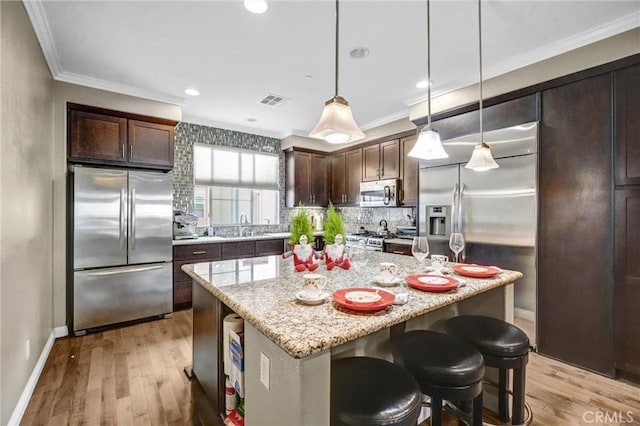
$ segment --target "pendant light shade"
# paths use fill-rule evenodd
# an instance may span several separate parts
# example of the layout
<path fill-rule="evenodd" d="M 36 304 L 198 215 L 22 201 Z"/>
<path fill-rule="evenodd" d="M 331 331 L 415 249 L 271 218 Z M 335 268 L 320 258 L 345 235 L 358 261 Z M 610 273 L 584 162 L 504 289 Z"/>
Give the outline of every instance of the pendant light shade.
<path fill-rule="evenodd" d="M 480 172 L 498 168 L 500 167 L 494 159 L 489 146 L 484 142 L 483 123 L 483 85 L 482 62 L 482 29 L 481 0 L 478 0 L 478 19 L 479 70 L 479 111 L 480 135 L 481 143 L 475 146 L 469 161 L 464 167 Z"/>
<path fill-rule="evenodd" d="M 338 70 L 339 60 L 338 56 L 339 46 L 339 5 L 338 0 L 336 0 L 335 25 L 335 93 L 333 97 L 326 102 L 319 121 L 315 127 L 308 135 L 314 138 L 323 139 L 329 143 L 338 144 L 358 141 L 364 139 L 365 135 L 360 129 L 356 123 L 348 103 L 344 98 L 338 95 Z"/>
<path fill-rule="evenodd" d="M 326 102 L 320 120 L 309 136 L 314 138 L 323 139 L 329 143 L 338 144 L 357 141 L 362 139 L 366 136 L 359 128 L 354 119 L 350 108 L 346 100 L 339 96 L 335 96 Z"/>
<path fill-rule="evenodd" d="M 435 131 L 431 129 L 431 100 L 430 67 L 430 5 L 429 0 L 427 0 L 426 7 L 426 20 L 427 28 L 426 32 L 427 56 L 427 119 L 427 123 L 422 129 L 419 134 L 415 145 L 412 150 L 408 153 L 408 156 L 420 159 L 428 160 L 448 158 L 448 155 L 444 149 L 439 134 Z"/>
<path fill-rule="evenodd" d="M 486 171 L 492 169 L 499 168 L 499 166 L 494 159 L 491 153 L 490 147 L 486 143 L 482 143 L 474 147 L 471 158 L 465 167 L 477 171 Z"/>
<path fill-rule="evenodd" d="M 420 159 L 428 160 L 448 158 L 448 154 L 445 151 L 438 133 L 427 126 L 424 126 L 418 136 L 416 143 L 412 149 L 408 154 L 408 156 Z"/>

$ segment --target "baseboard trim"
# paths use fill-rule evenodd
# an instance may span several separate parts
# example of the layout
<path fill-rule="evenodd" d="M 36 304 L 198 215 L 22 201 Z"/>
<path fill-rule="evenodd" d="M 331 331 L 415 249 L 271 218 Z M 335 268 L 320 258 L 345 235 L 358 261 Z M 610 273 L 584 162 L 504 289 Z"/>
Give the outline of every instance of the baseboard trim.
<path fill-rule="evenodd" d="M 54 328 L 54 335 L 56 339 L 59 338 L 68 336 L 68 330 L 67 326 L 61 326 Z"/>
<path fill-rule="evenodd" d="M 514 316 L 517 317 L 530 321 L 535 322 L 535 312 L 533 311 L 515 307 L 514 312 Z"/>
<path fill-rule="evenodd" d="M 31 375 L 28 380 L 8 423 L 9 426 L 18 426 L 20 423 L 42 372 L 53 345 L 55 339 L 58 332 L 67 334 L 66 326 L 62 327 L 58 327 L 51 332 L 36 364 L 35 365 Z"/>

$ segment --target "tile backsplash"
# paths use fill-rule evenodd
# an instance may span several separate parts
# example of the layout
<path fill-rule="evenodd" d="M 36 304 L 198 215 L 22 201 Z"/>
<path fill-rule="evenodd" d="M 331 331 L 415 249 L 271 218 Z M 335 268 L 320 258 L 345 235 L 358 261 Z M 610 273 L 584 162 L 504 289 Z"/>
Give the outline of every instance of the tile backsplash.
<path fill-rule="evenodd" d="M 191 212 L 193 208 L 194 195 L 193 158 L 193 147 L 194 143 L 206 144 L 273 153 L 279 153 L 280 225 L 258 225 L 251 227 L 254 232 L 272 232 L 287 231 L 290 223 L 298 208 L 285 208 L 285 156 L 281 148 L 281 141 L 277 139 L 256 135 L 184 122 L 180 122 L 176 128 L 175 135 L 175 163 L 173 171 L 174 209 Z M 393 233 L 397 225 L 410 225 L 407 215 L 414 215 L 414 208 L 370 208 L 346 207 L 337 209 L 342 215 L 347 233 L 356 232 L 362 227 L 370 231 L 377 230 L 379 222 L 383 219 L 388 222 L 389 228 Z M 217 235 L 230 236 L 236 234 L 238 230 L 238 226 L 217 226 L 216 231 Z M 304 208 L 313 214 L 323 214 L 326 219 L 326 208 Z M 206 228 L 199 228 L 199 233 L 203 233 Z"/>

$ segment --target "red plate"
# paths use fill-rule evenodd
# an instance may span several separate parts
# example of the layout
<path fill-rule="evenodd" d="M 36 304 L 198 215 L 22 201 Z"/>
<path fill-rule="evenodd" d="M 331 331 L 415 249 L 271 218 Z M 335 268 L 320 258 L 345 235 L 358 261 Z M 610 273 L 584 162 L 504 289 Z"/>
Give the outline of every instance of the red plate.
<path fill-rule="evenodd" d="M 456 264 L 452 266 L 452 267 L 455 272 L 461 275 L 470 277 L 479 278 L 489 278 L 495 276 L 501 272 L 498 268 L 491 266 L 485 266 L 473 264 Z"/>
<path fill-rule="evenodd" d="M 423 291 L 436 292 L 445 292 L 454 289 L 459 285 L 458 281 L 450 277 L 438 275 L 422 274 L 415 274 L 413 275 L 408 275 L 405 279 L 409 286 Z"/>
<path fill-rule="evenodd" d="M 389 292 L 381 290 L 377 292 L 381 297 L 381 299 L 372 303 L 358 303 L 350 301 L 345 298 L 345 294 L 352 291 L 361 291 L 375 293 L 377 290 L 370 288 L 345 288 L 347 289 L 336 290 L 332 296 L 334 301 L 339 305 L 352 310 L 361 311 L 376 311 L 381 310 L 392 304 L 395 299 L 395 295 Z"/>

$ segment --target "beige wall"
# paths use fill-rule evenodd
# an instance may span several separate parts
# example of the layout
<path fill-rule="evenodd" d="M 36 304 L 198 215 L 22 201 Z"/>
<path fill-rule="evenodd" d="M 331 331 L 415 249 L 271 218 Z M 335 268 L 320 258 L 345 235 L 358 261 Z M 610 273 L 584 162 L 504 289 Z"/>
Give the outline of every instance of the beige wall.
<path fill-rule="evenodd" d="M 69 102 L 93 106 L 180 121 L 182 117 L 182 107 L 105 91 L 56 81 L 54 85 L 54 121 L 53 184 L 54 197 L 53 208 L 53 305 L 53 326 L 62 326 L 66 324 L 66 242 L 65 238 L 66 228 L 66 150 L 67 146 L 66 123 L 66 104 Z"/>
<path fill-rule="evenodd" d="M 0 278 L 1 332 L 0 361 L 0 424 L 6 425 L 52 330 L 52 281 L 51 277 L 52 259 L 52 171 L 53 81 L 22 3 L 2 1 L 0 5 L 1 15 L 1 102 L 2 106 L 0 160 L 0 239 L 1 261 Z M 31 343 L 31 356 L 27 361 L 25 347 L 27 338 Z"/>

